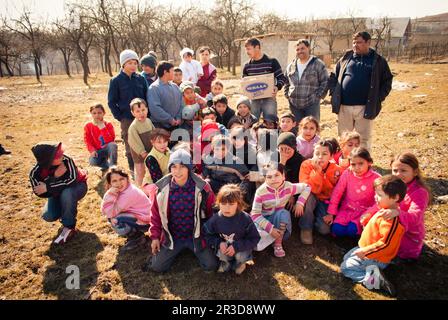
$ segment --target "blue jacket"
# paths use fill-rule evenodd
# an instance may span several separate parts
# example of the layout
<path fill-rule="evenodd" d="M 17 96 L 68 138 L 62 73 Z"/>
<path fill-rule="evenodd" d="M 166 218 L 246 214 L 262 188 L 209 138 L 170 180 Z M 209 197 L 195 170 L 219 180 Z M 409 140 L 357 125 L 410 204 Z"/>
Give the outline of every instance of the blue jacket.
<path fill-rule="evenodd" d="M 132 74 L 131 77 L 127 76 L 122 70 L 118 75 L 111 79 L 109 87 L 108 98 L 108 105 L 115 119 L 119 121 L 122 119 L 134 119 L 130 110 L 130 102 L 135 98 L 140 98 L 146 101 L 147 91 L 147 87 L 145 79 L 140 75 L 136 73 Z"/>

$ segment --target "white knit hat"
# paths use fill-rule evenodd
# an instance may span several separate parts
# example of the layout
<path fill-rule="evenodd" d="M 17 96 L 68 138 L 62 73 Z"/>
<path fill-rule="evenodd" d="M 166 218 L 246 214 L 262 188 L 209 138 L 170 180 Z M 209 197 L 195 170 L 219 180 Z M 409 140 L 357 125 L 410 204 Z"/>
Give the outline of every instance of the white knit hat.
<path fill-rule="evenodd" d="M 186 53 L 192 53 L 190 54 L 194 56 L 194 51 L 192 49 L 185 47 L 187 48 L 183 48 L 180 52 L 180 55 L 182 59 L 183 57 Z"/>
<path fill-rule="evenodd" d="M 123 67 L 125 63 L 129 61 L 130 60 L 136 60 L 138 63 L 139 59 L 139 58 L 136 52 L 132 50 L 128 49 L 126 49 L 120 53 L 120 66 Z"/>

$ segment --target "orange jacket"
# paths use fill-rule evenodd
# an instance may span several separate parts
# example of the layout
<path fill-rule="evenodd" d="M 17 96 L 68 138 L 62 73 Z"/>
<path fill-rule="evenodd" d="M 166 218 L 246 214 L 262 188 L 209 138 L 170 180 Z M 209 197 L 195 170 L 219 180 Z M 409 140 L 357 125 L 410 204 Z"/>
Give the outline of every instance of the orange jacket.
<path fill-rule="evenodd" d="M 339 166 L 333 162 L 329 162 L 329 164 L 326 170 L 320 173 L 316 172 L 312 163 L 311 159 L 302 162 L 299 174 L 299 182 L 306 183 L 311 186 L 311 190 L 314 195 L 320 200 L 330 200 L 331 194 L 343 171 L 343 169 Z"/>
<path fill-rule="evenodd" d="M 373 212 L 368 214 L 362 218 L 361 223 L 365 227 L 358 242 L 359 246 L 366 255 L 366 259 L 373 259 L 384 263 L 388 263 L 397 255 L 402 237 L 405 231 L 404 227 L 399 222 L 398 216 L 391 220 L 384 219 L 382 214 L 376 213 L 378 209 Z"/>

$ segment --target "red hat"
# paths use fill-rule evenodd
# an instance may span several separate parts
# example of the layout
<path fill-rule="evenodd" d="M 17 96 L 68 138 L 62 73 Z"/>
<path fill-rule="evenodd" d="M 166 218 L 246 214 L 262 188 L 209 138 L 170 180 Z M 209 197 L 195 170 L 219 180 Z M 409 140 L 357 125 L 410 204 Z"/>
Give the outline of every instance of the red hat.
<path fill-rule="evenodd" d="M 218 124 L 214 122 L 210 123 L 208 123 L 202 126 L 201 129 L 201 140 L 204 141 L 210 141 L 212 136 L 220 132 L 219 129 Z"/>

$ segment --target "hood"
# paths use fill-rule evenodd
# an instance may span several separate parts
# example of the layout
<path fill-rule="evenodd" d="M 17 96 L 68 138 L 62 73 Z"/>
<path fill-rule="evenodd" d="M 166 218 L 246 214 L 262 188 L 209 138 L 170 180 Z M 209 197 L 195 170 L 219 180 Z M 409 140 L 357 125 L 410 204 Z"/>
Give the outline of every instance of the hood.
<path fill-rule="evenodd" d="M 43 168 L 48 168 L 50 167 L 53 160 L 58 149 L 61 145 L 63 143 L 59 142 L 40 142 L 32 147 L 31 150 L 33 153 L 35 158 L 36 158 L 38 165 L 42 167 Z"/>

